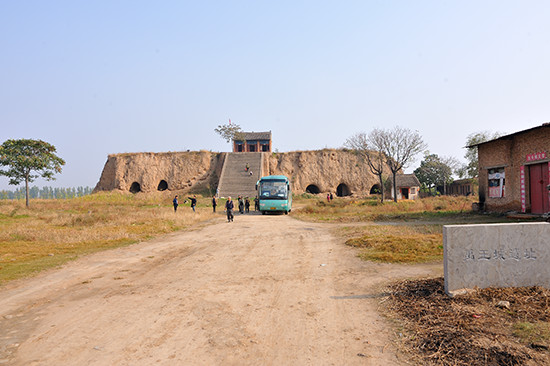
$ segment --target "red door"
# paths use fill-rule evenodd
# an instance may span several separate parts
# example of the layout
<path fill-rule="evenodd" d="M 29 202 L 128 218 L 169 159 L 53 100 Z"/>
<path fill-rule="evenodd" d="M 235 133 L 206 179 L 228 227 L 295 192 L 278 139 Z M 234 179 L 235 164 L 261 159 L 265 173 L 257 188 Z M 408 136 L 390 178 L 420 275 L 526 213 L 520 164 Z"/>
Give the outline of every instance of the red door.
<path fill-rule="evenodd" d="M 529 166 L 530 195 L 531 205 L 531 212 L 539 214 L 545 213 L 550 211 L 550 207 L 549 196 L 547 188 L 549 181 L 548 163 L 541 164 L 537 164 Z"/>

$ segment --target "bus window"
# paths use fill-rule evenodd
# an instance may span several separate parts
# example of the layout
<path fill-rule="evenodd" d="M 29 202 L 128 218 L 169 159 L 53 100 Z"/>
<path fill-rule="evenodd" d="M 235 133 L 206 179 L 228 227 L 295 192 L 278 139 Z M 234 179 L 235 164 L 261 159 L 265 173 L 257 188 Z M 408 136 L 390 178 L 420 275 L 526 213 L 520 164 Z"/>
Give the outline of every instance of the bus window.
<path fill-rule="evenodd" d="M 286 182 L 282 181 L 264 181 L 260 183 L 260 198 L 271 199 L 269 198 L 276 199 L 286 199 L 287 197 L 288 191 Z"/>

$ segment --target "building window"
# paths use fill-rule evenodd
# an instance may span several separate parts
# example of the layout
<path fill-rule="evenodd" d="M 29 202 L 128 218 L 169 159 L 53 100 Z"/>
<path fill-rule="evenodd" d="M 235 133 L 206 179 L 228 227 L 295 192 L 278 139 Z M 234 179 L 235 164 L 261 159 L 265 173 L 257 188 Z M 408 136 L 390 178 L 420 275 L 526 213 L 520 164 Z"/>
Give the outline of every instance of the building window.
<path fill-rule="evenodd" d="M 410 190 L 410 194 L 414 195 L 415 193 L 416 195 L 416 191 L 415 187 L 411 187 Z"/>
<path fill-rule="evenodd" d="M 489 169 L 488 174 L 488 194 L 490 198 L 499 198 L 504 197 L 505 193 L 505 174 L 504 167 L 499 168 L 495 168 Z"/>

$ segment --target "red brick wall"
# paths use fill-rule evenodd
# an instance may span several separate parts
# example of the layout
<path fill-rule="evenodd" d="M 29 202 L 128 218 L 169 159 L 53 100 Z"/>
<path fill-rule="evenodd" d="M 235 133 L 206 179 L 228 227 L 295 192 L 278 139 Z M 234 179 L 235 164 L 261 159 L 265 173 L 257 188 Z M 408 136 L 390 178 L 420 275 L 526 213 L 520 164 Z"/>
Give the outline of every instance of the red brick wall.
<path fill-rule="evenodd" d="M 521 199 L 520 166 L 533 163 L 539 163 L 550 160 L 550 126 L 542 126 L 536 129 L 484 144 L 478 146 L 479 166 L 479 192 L 480 202 L 485 202 L 485 208 L 489 211 L 503 212 L 508 211 L 521 211 Z M 504 197 L 500 198 L 489 198 L 488 191 L 488 169 L 496 167 L 504 167 L 505 171 L 505 190 Z M 526 208 L 530 213 L 529 187 L 529 171 L 526 166 L 525 172 L 526 180 L 525 184 Z M 526 161 L 526 155 L 545 152 L 548 159 L 531 162 Z"/>

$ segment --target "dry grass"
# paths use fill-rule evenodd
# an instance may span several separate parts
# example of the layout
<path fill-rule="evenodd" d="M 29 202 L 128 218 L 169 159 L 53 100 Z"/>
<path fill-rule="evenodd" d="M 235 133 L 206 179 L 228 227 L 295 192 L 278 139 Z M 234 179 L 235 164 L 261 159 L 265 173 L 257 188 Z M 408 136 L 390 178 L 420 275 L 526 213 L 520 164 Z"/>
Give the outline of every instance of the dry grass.
<path fill-rule="evenodd" d="M 357 254 L 361 259 L 375 261 L 395 263 L 417 263 L 434 261 L 441 259 L 443 254 L 442 235 L 441 225 L 418 225 L 410 226 L 370 225 L 361 227 L 345 228 L 340 230 L 343 237 L 348 237 L 345 243 L 348 245 L 363 249 Z"/>
<path fill-rule="evenodd" d="M 361 249 L 358 256 L 364 260 L 397 263 L 418 263 L 442 260 L 443 254 L 442 225 L 457 224 L 503 222 L 517 222 L 517 219 L 509 219 L 501 215 L 490 215 L 471 212 L 471 203 L 475 200 L 470 197 L 457 197 L 445 196 L 427 198 L 410 201 L 387 202 L 383 204 L 371 198 L 361 199 L 336 199 L 332 202 L 328 203 L 317 198 L 298 198 L 298 210 L 293 214 L 302 219 L 312 221 L 353 223 L 354 225 L 337 229 L 338 236 L 344 238 L 346 244 Z M 358 226 L 357 222 L 365 222 L 365 225 Z"/>
<path fill-rule="evenodd" d="M 201 207 L 201 203 L 207 204 L 209 198 L 199 199 L 199 206 L 195 215 L 189 207 L 180 206 L 176 215 L 172 210 L 170 195 L 133 195 L 117 193 L 99 193 L 89 196 L 66 200 L 31 200 L 31 209 L 26 209 L 23 201 L 0 201 L 0 283 L 29 275 L 40 270 L 61 264 L 80 255 L 102 250 L 126 245 L 150 238 L 157 235 L 179 230 L 214 217 L 209 208 Z"/>
<path fill-rule="evenodd" d="M 524 288 L 495 288 L 481 289 L 451 299 L 444 293 L 443 278 L 409 280 L 396 283 L 389 287 L 390 297 L 383 303 L 387 311 L 401 323 L 404 328 L 403 344 L 405 351 L 410 352 L 417 364 L 438 365 L 548 365 L 550 361 L 548 350 L 549 342 L 548 323 L 550 319 L 549 301 L 550 290 L 538 287 Z M 509 309 L 497 307 L 499 301 L 508 301 L 510 305 Z"/>
<path fill-rule="evenodd" d="M 298 218 L 319 222 L 350 222 L 395 220 L 436 218 L 460 215 L 470 216 L 472 203 L 476 201 L 474 197 L 461 197 L 441 196 L 414 200 L 386 201 L 382 204 L 375 196 L 362 199 L 344 198 L 337 198 L 329 203 L 326 199 L 298 197 L 292 204 L 297 206 L 294 215 Z"/>

